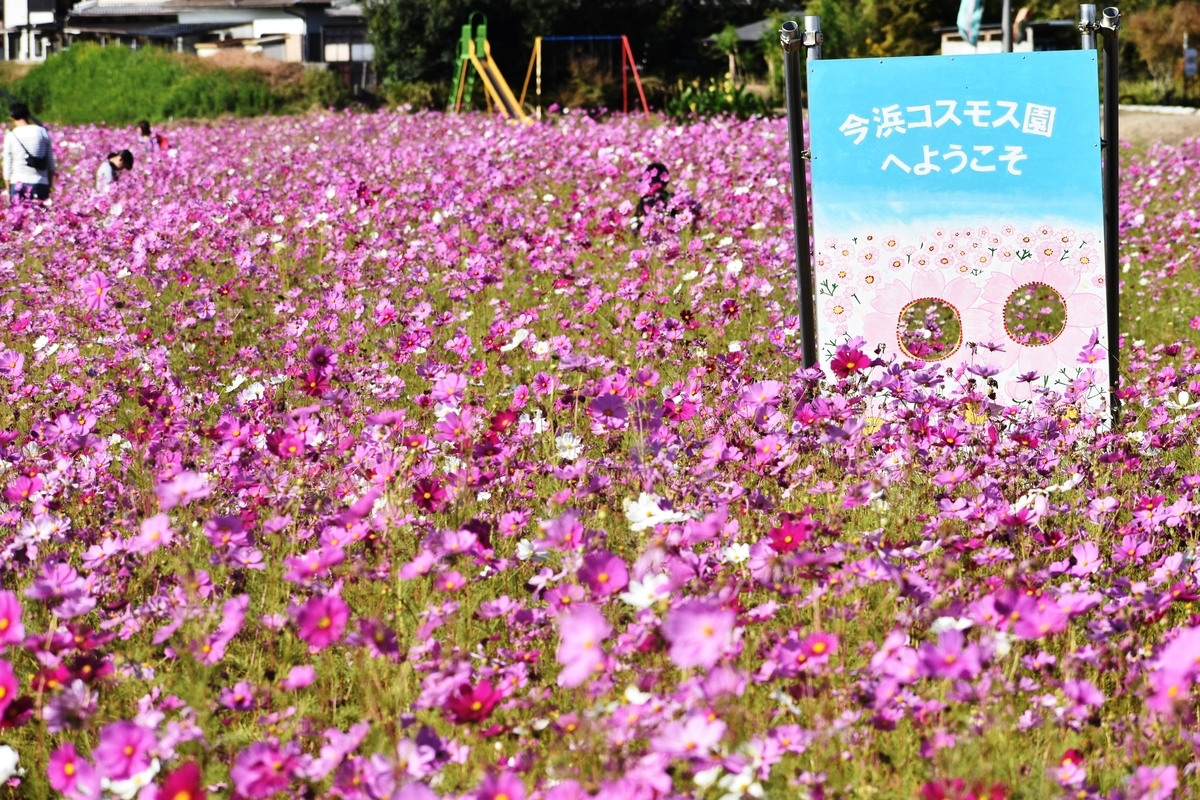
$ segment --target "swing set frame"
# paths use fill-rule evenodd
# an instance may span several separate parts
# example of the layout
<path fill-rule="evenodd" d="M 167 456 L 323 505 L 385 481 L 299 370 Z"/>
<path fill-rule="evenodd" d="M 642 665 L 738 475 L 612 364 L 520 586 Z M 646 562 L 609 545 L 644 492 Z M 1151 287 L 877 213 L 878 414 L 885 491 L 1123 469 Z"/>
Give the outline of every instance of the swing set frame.
<path fill-rule="evenodd" d="M 524 106 L 531 78 L 535 78 L 536 116 L 540 120 L 542 115 L 541 98 L 542 60 L 542 42 L 576 42 L 621 41 L 621 63 L 624 113 L 629 113 L 629 75 L 631 71 L 644 113 L 649 116 L 650 112 L 637 66 L 627 36 L 623 35 L 599 36 L 560 36 L 536 37 L 519 102 L 519 106 Z"/>

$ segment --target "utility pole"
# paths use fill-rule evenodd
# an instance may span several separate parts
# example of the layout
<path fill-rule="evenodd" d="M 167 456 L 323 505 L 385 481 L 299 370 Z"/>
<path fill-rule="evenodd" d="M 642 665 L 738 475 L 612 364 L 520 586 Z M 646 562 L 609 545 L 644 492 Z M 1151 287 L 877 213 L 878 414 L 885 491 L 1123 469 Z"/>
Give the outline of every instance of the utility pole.
<path fill-rule="evenodd" d="M 1003 0 L 1002 5 L 1002 52 L 1007 53 L 1013 52 L 1013 36 L 1012 25 L 1011 0 Z"/>

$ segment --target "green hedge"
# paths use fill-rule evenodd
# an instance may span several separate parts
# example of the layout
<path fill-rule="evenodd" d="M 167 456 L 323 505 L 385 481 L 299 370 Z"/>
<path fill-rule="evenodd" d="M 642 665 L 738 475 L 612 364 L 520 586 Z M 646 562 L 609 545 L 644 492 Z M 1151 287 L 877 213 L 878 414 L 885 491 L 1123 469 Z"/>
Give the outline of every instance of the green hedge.
<path fill-rule="evenodd" d="M 16 97 L 28 103 L 34 113 L 45 120 L 65 124 L 105 123 L 112 125 L 129 125 L 141 119 L 157 121 L 171 117 L 214 117 L 226 114 L 245 116 L 302 111 L 317 106 L 338 105 L 345 101 L 344 90 L 333 73 L 307 70 L 299 81 L 273 88 L 262 73 L 249 69 L 226 69 L 210 66 L 195 58 L 178 55 L 156 48 L 105 47 L 85 42 L 52 56 L 8 88 Z"/>

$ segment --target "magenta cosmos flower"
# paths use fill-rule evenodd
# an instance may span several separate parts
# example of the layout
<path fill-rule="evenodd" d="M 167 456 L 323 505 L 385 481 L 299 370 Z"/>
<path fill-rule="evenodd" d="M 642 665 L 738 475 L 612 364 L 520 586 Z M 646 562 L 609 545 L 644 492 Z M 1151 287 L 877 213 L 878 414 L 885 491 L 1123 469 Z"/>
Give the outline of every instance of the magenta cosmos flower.
<path fill-rule="evenodd" d="M 4 712 L 17 698 L 19 690 L 19 685 L 12 666 L 8 661 L 0 659 L 0 716 L 3 716 Z"/>
<path fill-rule="evenodd" d="M 345 632 L 350 613 L 349 606 L 339 597 L 330 595 L 310 598 L 296 615 L 296 624 L 299 637 L 316 650 L 321 650 L 340 640 Z"/>
<path fill-rule="evenodd" d="M 130 721 L 119 721 L 105 726 L 100 733 L 100 741 L 91 753 L 101 776 L 113 781 L 124 780 L 144 771 L 150 766 L 151 753 L 157 742 L 154 731 Z"/>
<path fill-rule="evenodd" d="M 583 566 L 578 571 L 578 579 L 586 585 L 594 596 L 605 597 L 621 591 L 628 585 L 628 571 L 625 563 L 621 558 L 606 550 L 599 550 L 587 554 L 584 558 Z"/>
<path fill-rule="evenodd" d="M 88 275 L 81 280 L 78 287 L 84 307 L 88 310 L 97 312 L 105 310 L 109 307 L 107 296 L 112 284 L 105 274 L 97 271 Z"/>

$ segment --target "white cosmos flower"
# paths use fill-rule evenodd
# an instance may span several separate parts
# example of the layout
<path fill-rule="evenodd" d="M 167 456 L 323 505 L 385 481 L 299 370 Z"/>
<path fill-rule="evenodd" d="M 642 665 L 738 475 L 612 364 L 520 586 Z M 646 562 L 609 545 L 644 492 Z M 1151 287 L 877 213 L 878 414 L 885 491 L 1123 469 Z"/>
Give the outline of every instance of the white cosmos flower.
<path fill-rule="evenodd" d="M 726 272 L 733 275 L 740 274 L 744 265 L 740 259 L 733 259 L 726 264 Z"/>
<path fill-rule="evenodd" d="M 239 393 L 237 398 L 239 404 L 244 404 L 262 399 L 265 391 L 265 386 L 260 382 L 256 381 Z"/>
<path fill-rule="evenodd" d="M 721 560 L 726 563 L 737 564 L 745 563 L 750 558 L 750 548 L 749 544 L 741 543 L 735 543 L 723 549 L 721 553 Z"/>
<path fill-rule="evenodd" d="M 963 631 L 973 626 L 973 622 L 965 618 L 956 618 L 947 616 L 943 616 L 936 619 L 930 627 L 930 632 L 936 635 L 951 630 Z"/>
<path fill-rule="evenodd" d="M 117 781 L 111 781 L 102 778 L 101 785 L 109 792 L 122 800 L 132 800 L 143 788 L 151 783 L 160 770 L 160 762 L 156 757 L 147 769 L 125 780 Z"/>
<path fill-rule="evenodd" d="M 517 348 L 527 339 L 530 333 L 526 328 L 520 328 L 514 332 L 512 340 L 507 344 L 500 347 L 501 352 L 509 352 Z"/>
<path fill-rule="evenodd" d="M 4 782 L 10 779 L 13 775 L 25 772 L 19 768 L 19 755 L 15 749 L 8 745 L 0 745 L 0 782 Z"/>
<path fill-rule="evenodd" d="M 519 416 L 519 423 L 530 425 L 535 436 L 546 431 L 549 426 L 545 418 L 542 414 L 540 410 L 535 410 L 534 414 L 524 413 Z"/>
<path fill-rule="evenodd" d="M 688 518 L 683 514 L 678 512 L 665 510 L 660 507 L 660 497 L 643 491 L 637 500 L 625 499 L 623 503 L 623 509 L 631 524 L 631 530 L 635 532 L 652 529 L 658 524 L 684 521 Z"/>
<path fill-rule="evenodd" d="M 747 769 L 737 774 L 727 774 L 718 781 L 718 786 L 726 791 L 720 800 L 739 800 L 747 795 L 756 798 L 761 798 L 764 794 L 762 786 L 754 779 L 753 770 Z"/>
<path fill-rule="evenodd" d="M 1200 398 L 1193 401 L 1189 392 L 1183 389 L 1175 396 L 1166 400 L 1165 404 L 1167 408 L 1182 411 L 1190 411 L 1200 407 Z"/>
<path fill-rule="evenodd" d="M 721 774 L 722 768 L 718 765 L 695 773 L 693 780 L 696 785 L 701 789 L 707 789 L 713 785 Z"/>
<path fill-rule="evenodd" d="M 635 685 L 631 685 L 626 688 L 624 695 L 625 700 L 633 705 L 644 705 L 654 698 L 650 693 L 644 692 L 639 689 Z"/>
<path fill-rule="evenodd" d="M 628 591 L 619 594 L 620 599 L 640 610 L 648 608 L 668 596 L 667 588 L 671 580 L 666 574 L 656 573 L 647 575 L 640 581 L 635 580 L 630 582 Z"/>
<path fill-rule="evenodd" d="M 565 432 L 555 438 L 557 449 L 557 455 L 560 459 L 573 461 L 579 458 L 583 451 L 583 442 L 579 437 L 570 432 Z"/>

